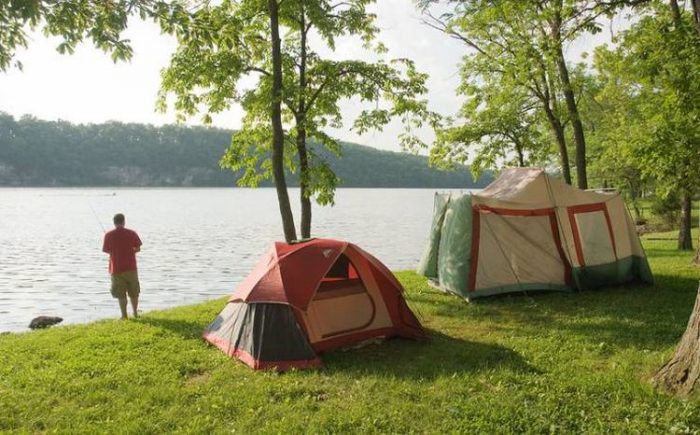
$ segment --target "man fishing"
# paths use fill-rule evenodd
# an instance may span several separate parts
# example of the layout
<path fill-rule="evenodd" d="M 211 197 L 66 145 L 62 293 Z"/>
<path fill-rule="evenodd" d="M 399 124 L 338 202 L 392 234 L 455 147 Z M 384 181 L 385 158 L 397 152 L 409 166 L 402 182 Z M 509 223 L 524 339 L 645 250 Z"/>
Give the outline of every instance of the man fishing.
<path fill-rule="evenodd" d="M 110 254 L 109 270 L 111 277 L 111 293 L 114 298 L 118 299 L 121 312 L 122 319 L 127 319 L 127 295 L 131 302 L 134 317 L 139 317 L 137 312 L 140 287 L 137 271 L 136 254 L 140 249 L 142 243 L 138 235 L 135 231 L 125 228 L 125 216 L 120 213 L 113 216 L 114 229 L 104 235 L 103 252 Z"/>

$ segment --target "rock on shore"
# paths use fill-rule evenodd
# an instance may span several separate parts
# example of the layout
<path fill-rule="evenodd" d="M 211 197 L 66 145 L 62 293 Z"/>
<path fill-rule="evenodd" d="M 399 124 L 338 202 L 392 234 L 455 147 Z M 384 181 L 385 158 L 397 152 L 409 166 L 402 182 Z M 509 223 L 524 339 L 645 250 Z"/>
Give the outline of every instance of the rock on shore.
<path fill-rule="evenodd" d="M 31 320 L 29 327 L 31 330 L 37 329 L 46 328 L 62 322 L 64 320 L 60 317 L 46 316 L 39 316 Z"/>

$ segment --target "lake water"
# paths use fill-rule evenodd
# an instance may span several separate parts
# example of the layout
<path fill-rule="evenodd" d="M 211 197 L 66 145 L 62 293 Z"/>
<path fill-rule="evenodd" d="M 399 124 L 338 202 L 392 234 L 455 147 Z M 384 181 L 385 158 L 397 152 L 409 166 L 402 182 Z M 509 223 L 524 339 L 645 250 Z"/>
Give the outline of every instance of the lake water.
<path fill-rule="evenodd" d="M 37 315 L 56 315 L 64 318 L 64 323 L 80 323 L 102 318 L 118 317 L 118 303 L 109 295 L 108 257 L 100 251 L 104 229 L 112 229 L 111 217 L 119 211 L 126 215 L 126 226 L 138 232 L 144 244 L 138 257 L 142 294 L 140 310 L 145 311 L 197 302 L 227 295 L 242 281 L 260 256 L 270 247 L 272 242 L 283 238 L 276 197 L 274 189 L 212 189 L 150 188 L 128 189 L 0 188 L 0 331 L 25 331 L 30 320 Z M 352 241 L 379 258 L 393 270 L 411 269 L 415 267 L 427 238 L 432 215 L 433 189 L 338 189 L 335 207 L 314 207 L 312 235 Z M 290 189 L 290 197 L 295 204 L 299 189 Z M 298 220 L 298 206 L 294 214 Z"/>

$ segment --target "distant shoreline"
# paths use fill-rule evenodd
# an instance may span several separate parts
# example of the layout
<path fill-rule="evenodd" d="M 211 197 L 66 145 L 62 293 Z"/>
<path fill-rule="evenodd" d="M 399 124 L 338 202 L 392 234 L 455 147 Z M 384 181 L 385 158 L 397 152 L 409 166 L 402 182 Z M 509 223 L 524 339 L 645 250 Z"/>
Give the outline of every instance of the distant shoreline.
<path fill-rule="evenodd" d="M 0 121 L 5 129 L 14 133 L 0 138 L 0 186 L 9 187 L 231 187 L 249 171 L 256 172 L 254 179 L 260 182 L 260 186 L 271 187 L 275 184 L 263 168 L 269 158 L 265 153 L 238 162 L 233 170 L 221 167 L 221 159 L 229 147 L 233 131 L 228 130 L 113 123 L 90 125 L 78 125 L 27 118 L 17 120 L 0 112 Z M 493 179 L 493 173 L 486 170 L 476 182 L 469 167 L 458 164 L 448 171 L 431 166 L 428 156 L 402 152 L 393 152 L 351 143 L 342 143 L 341 157 L 321 144 L 309 142 L 317 165 L 323 165 L 335 174 L 341 186 L 351 188 L 457 188 L 486 187 Z M 299 173 L 287 167 L 286 178 L 288 186 L 299 186 Z"/>

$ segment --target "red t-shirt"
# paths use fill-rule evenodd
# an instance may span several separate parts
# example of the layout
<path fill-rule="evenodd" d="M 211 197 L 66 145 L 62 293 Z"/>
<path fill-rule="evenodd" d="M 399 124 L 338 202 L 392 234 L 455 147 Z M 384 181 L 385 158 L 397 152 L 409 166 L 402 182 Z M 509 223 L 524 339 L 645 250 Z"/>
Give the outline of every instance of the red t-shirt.
<path fill-rule="evenodd" d="M 139 247 L 143 244 L 136 232 L 122 227 L 118 227 L 105 234 L 103 245 L 103 252 L 110 254 L 109 271 L 111 274 L 115 274 L 124 272 L 137 270 L 136 257 L 134 249 Z"/>

